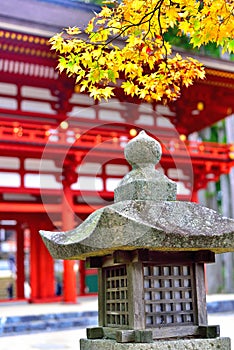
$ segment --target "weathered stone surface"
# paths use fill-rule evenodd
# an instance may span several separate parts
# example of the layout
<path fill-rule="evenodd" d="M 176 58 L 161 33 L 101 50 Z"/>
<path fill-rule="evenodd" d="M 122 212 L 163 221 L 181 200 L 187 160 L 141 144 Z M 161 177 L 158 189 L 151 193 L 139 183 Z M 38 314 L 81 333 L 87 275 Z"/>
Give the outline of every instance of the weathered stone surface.
<path fill-rule="evenodd" d="M 214 339 L 194 339 L 167 341 L 158 341 L 151 343 L 144 343 L 140 344 L 132 343 L 117 343 L 116 341 L 108 340 L 92 340 L 80 339 L 80 349 L 83 350 L 231 350 L 230 338 L 216 338 Z"/>
<path fill-rule="evenodd" d="M 176 200 L 176 183 L 167 178 L 164 174 L 155 169 L 155 165 L 159 162 L 162 152 L 161 145 L 151 137 L 149 137 L 143 130 L 139 135 L 130 141 L 126 146 L 124 151 L 127 161 L 132 165 L 132 169 L 122 180 L 115 190 L 115 202 L 127 200 L 151 200 L 155 201 L 164 200 Z"/>
<path fill-rule="evenodd" d="M 129 142 L 125 150 L 126 157 L 133 167 L 132 171 L 126 175 L 115 192 L 115 203 L 99 210 L 90 215 L 83 223 L 73 230 L 66 232 L 55 232 L 41 231 L 41 235 L 52 256 L 57 259 L 85 259 L 91 256 L 100 256 L 109 254 L 117 250 L 133 250 L 142 248 L 153 250 L 199 250 L 208 249 L 216 253 L 234 251 L 234 220 L 223 217 L 213 210 L 194 203 L 175 200 L 176 190 L 175 183 L 154 169 L 155 163 L 159 161 L 161 154 L 161 148 L 158 142 L 144 133 L 140 133 L 136 138 Z"/>
<path fill-rule="evenodd" d="M 161 201 L 157 202 L 149 201 L 126 201 L 119 202 L 99 210 L 90 215 L 88 219 L 76 228 L 68 232 L 61 232 L 57 233 L 42 231 L 41 233 L 44 241 L 50 252 L 54 258 L 67 259 L 83 259 L 89 256 L 98 255 L 105 255 L 119 249 L 130 250 L 141 248 L 156 250 L 195 250 L 208 249 L 218 253 L 229 251 L 234 251 L 234 220 L 223 217 L 214 211 L 196 204 L 188 202 L 177 202 Z"/>

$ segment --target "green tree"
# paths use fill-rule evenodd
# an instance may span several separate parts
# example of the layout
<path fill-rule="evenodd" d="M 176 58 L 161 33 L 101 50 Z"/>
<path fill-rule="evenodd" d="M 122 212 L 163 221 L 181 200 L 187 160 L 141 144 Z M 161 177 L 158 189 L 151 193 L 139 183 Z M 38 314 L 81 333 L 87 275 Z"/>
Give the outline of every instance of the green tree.
<path fill-rule="evenodd" d="M 80 2 L 91 3 L 97 5 L 101 5 L 99 6 L 103 5 L 103 0 L 75 0 Z"/>

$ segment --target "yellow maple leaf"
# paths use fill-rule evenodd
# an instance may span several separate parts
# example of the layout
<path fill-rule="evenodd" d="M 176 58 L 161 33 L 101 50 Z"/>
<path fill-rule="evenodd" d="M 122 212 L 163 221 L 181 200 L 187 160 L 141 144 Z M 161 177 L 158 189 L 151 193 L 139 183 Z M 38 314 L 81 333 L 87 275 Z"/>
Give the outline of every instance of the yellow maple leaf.
<path fill-rule="evenodd" d="M 96 88 L 98 87 L 93 86 L 89 88 L 90 96 L 91 97 L 100 101 L 101 99 L 101 94 L 100 89 Z"/>
<path fill-rule="evenodd" d="M 126 81 L 121 84 L 121 86 L 126 94 L 129 95 L 133 96 L 138 92 L 139 88 L 131 81 Z"/>
<path fill-rule="evenodd" d="M 81 34 L 81 32 L 80 28 L 79 28 L 75 26 L 76 27 L 70 27 L 66 29 L 66 32 L 71 35 L 74 35 Z"/>

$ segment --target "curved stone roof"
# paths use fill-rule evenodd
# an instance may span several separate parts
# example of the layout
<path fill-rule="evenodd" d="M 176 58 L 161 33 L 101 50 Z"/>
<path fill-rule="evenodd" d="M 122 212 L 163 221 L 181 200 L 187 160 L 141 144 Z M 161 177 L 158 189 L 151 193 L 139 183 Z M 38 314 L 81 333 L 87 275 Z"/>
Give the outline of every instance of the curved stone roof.
<path fill-rule="evenodd" d="M 125 176 L 117 190 L 116 203 L 105 207 L 94 212 L 81 224 L 75 229 L 65 232 L 57 232 L 39 231 L 52 256 L 57 259 L 84 259 L 91 256 L 101 256 L 109 254 L 117 250 L 127 250 L 144 249 L 164 251 L 185 251 L 210 250 L 216 253 L 234 251 L 234 220 L 223 217 L 212 209 L 190 202 L 176 201 L 174 197 L 176 190 L 173 182 L 153 168 L 154 164 L 159 161 L 161 154 L 161 149 L 156 141 L 142 132 L 127 145 L 125 152 L 127 158 L 133 166 L 133 170 Z M 151 183 L 151 191 L 149 192 L 148 183 Z M 154 174 L 158 181 L 152 180 Z"/>

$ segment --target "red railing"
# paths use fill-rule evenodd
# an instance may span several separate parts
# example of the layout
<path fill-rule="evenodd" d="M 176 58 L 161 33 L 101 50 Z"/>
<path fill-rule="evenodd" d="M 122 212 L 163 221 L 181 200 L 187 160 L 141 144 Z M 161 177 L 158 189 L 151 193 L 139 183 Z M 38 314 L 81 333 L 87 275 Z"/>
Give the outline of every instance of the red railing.
<path fill-rule="evenodd" d="M 74 127 L 66 129 L 62 129 L 62 127 L 66 127 L 66 125 L 56 128 L 45 125 L 38 126 L 26 123 L 20 124 L 17 122 L 1 122 L 0 129 L 0 142 L 9 142 L 9 148 L 12 143 L 20 146 L 23 143 L 31 144 L 32 147 L 37 145 L 44 146 L 55 146 L 59 148 L 61 146 L 66 146 L 78 148 L 92 149 L 94 146 L 101 150 L 109 149 L 111 148 L 122 152 L 124 146 L 131 138 L 128 127 L 124 128 L 92 128 L 88 129 L 84 127 Z M 164 156 L 165 155 L 181 156 L 186 154 L 192 158 L 211 159 L 217 159 L 229 161 L 234 159 L 234 145 L 230 144 L 223 144 L 211 142 L 195 141 L 191 141 L 187 140 L 184 142 L 179 139 L 172 139 L 165 136 L 163 140 L 159 140 L 162 146 Z"/>

